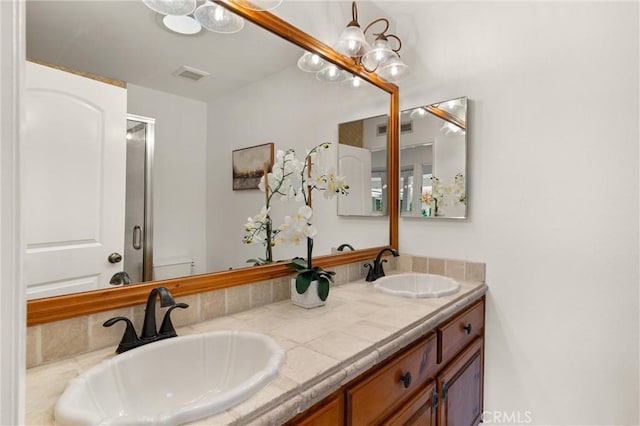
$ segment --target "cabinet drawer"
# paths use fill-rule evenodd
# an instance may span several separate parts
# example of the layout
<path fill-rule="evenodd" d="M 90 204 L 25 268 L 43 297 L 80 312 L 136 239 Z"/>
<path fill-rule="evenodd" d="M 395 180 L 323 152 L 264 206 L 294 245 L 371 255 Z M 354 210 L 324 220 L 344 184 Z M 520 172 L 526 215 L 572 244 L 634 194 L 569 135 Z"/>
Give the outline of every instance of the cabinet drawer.
<path fill-rule="evenodd" d="M 447 361 L 475 338 L 483 334 L 484 322 L 484 302 L 480 301 L 444 325 L 439 327 L 437 331 L 438 335 L 438 364 L 443 363 Z"/>
<path fill-rule="evenodd" d="M 375 424 L 398 403 L 422 385 L 436 371 L 437 342 L 436 335 L 432 334 L 426 339 L 409 349 L 401 355 L 391 359 L 389 363 L 368 375 L 365 379 L 347 389 L 346 393 L 347 401 L 348 424 L 356 425 Z M 404 376 L 405 382 L 401 381 Z"/>

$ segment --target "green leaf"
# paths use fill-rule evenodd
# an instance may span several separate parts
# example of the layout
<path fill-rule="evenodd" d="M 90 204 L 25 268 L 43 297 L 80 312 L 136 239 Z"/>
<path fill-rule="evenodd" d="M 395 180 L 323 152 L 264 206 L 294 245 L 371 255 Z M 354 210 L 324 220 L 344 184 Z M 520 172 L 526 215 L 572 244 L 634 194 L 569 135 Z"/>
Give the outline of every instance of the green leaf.
<path fill-rule="evenodd" d="M 329 280 L 323 277 L 319 277 L 318 280 L 318 288 L 317 286 L 318 294 L 319 298 L 323 301 L 326 301 L 327 297 L 328 297 L 330 285 Z"/>
<path fill-rule="evenodd" d="M 287 265 L 291 267 L 292 267 L 298 270 L 305 269 L 307 269 L 307 263 L 303 258 L 297 257 L 291 260 L 293 261 Z"/>
<path fill-rule="evenodd" d="M 305 293 L 308 289 L 312 280 L 313 276 L 313 271 L 309 270 L 305 272 L 299 273 L 296 278 L 296 291 L 300 294 Z"/>

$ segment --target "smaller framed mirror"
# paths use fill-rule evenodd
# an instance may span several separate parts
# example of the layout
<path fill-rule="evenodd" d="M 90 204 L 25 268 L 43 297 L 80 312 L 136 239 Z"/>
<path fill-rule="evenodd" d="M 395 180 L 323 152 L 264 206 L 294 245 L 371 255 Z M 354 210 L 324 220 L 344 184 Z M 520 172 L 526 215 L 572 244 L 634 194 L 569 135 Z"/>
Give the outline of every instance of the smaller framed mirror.
<path fill-rule="evenodd" d="M 402 111 L 400 117 L 400 217 L 465 219 L 467 215 L 467 97 L 461 97 L 446 101 L 420 106 Z"/>

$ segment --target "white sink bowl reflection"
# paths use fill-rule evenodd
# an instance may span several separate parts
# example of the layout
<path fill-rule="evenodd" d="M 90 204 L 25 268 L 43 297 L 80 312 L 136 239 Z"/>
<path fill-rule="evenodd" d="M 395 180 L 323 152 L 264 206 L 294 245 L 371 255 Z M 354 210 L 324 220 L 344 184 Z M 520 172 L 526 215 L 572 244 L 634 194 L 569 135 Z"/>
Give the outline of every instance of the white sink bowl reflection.
<path fill-rule="evenodd" d="M 133 424 L 173 425 L 193 421 L 215 414 L 239 403 L 258 391 L 277 375 L 284 359 L 284 351 L 271 337 L 262 334 L 240 331 L 220 331 L 176 337 L 146 345 L 113 357 L 70 381 L 55 407 L 55 420 L 57 425 L 88 424 L 94 425 Z"/>
<path fill-rule="evenodd" d="M 460 288 L 460 284 L 454 280 L 450 278 L 438 275 L 421 273 L 403 273 L 382 277 L 373 282 L 373 286 L 380 291 L 397 296 L 413 298 L 436 298 L 456 293 Z"/>

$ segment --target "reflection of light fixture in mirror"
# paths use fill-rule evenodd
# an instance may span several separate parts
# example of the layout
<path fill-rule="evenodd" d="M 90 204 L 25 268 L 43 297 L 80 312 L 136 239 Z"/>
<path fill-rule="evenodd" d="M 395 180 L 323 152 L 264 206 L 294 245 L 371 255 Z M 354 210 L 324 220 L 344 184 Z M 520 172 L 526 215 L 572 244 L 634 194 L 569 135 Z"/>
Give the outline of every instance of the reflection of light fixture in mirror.
<path fill-rule="evenodd" d="M 389 21 L 385 18 L 379 18 L 374 20 L 365 27 L 364 31 L 361 30 L 357 18 L 357 8 L 355 0 L 352 4 L 352 19 L 340 36 L 334 47 L 339 52 L 354 59 L 356 63 L 361 65 L 369 72 L 377 72 L 380 77 L 391 82 L 396 82 L 405 77 L 408 72 L 408 66 L 400 59 L 399 52 L 402 46 L 400 38 L 394 34 L 388 33 L 389 27 Z M 375 36 L 372 48 L 366 40 L 367 32 L 371 29 L 371 35 Z M 380 32 L 373 32 L 373 26 L 379 23 L 384 24 Z M 397 47 L 393 49 L 390 45 L 389 39 L 395 40 Z"/>
<path fill-rule="evenodd" d="M 252 0 L 244 6 L 248 9 L 260 11 L 267 11 L 272 10 L 278 7 L 282 2 L 282 0 Z"/>
<path fill-rule="evenodd" d="M 244 26 L 244 20 L 223 7 L 208 0 L 204 3 L 196 8 L 197 0 L 143 0 L 144 4 L 156 12 L 167 16 L 163 17 L 163 24 L 169 29 L 180 34 L 191 35 L 200 32 L 201 27 L 214 32 L 223 33 L 234 33 L 240 31 Z"/>
<path fill-rule="evenodd" d="M 298 61 L 298 68 L 303 71 L 308 72 L 317 72 L 323 69 L 325 65 L 325 61 L 318 55 L 314 53 L 309 52 L 305 52 Z"/>
<path fill-rule="evenodd" d="M 433 104 L 423 107 L 430 113 L 457 127 L 464 132 L 466 131 L 466 107 L 462 110 L 456 112 L 462 116 L 462 117 L 453 114 L 443 108 L 444 104 Z"/>
<path fill-rule="evenodd" d="M 145 5 L 156 12 L 165 15 L 187 15 L 192 13 L 195 9 L 197 4 L 196 0 L 142 0 Z"/>
<path fill-rule="evenodd" d="M 356 76 L 352 76 L 345 80 L 345 84 L 349 87 L 355 89 L 356 89 L 362 86 L 363 82 L 363 81 L 360 77 Z"/>
<path fill-rule="evenodd" d="M 177 33 L 188 35 L 196 34 L 200 32 L 202 28 L 201 24 L 193 18 L 189 16 L 185 15 L 166 15 L 163 19 L 163 24 L 169 29 Z"/>
<path fill-rule="evenodd" d="M 422 107 L 418 107 L 418 108 L 413 109 L 410 114 L 410 118 L 412 119 L 416 119 L 423 118 L 426 116 L 427 116 L 427 111 L 426 109 Z"/>
<path fill-rule="evenodd" d="M 347 73 L 346 73 L 335 65 L 332 64 L 327 65 L 321 70 L 316 74 L 317 79 L 327 82 L 335 82 L 344 81 L 347 77 L 346 78 Z"/>
<path fill-rule="evenodd" d="M 460 134 L 461 135 L 465 133 L 465 130 L 450 122 L 445 122 L 441 128 L 440 131 L 446 135 L 454 134 L 456 135 Z"/>

